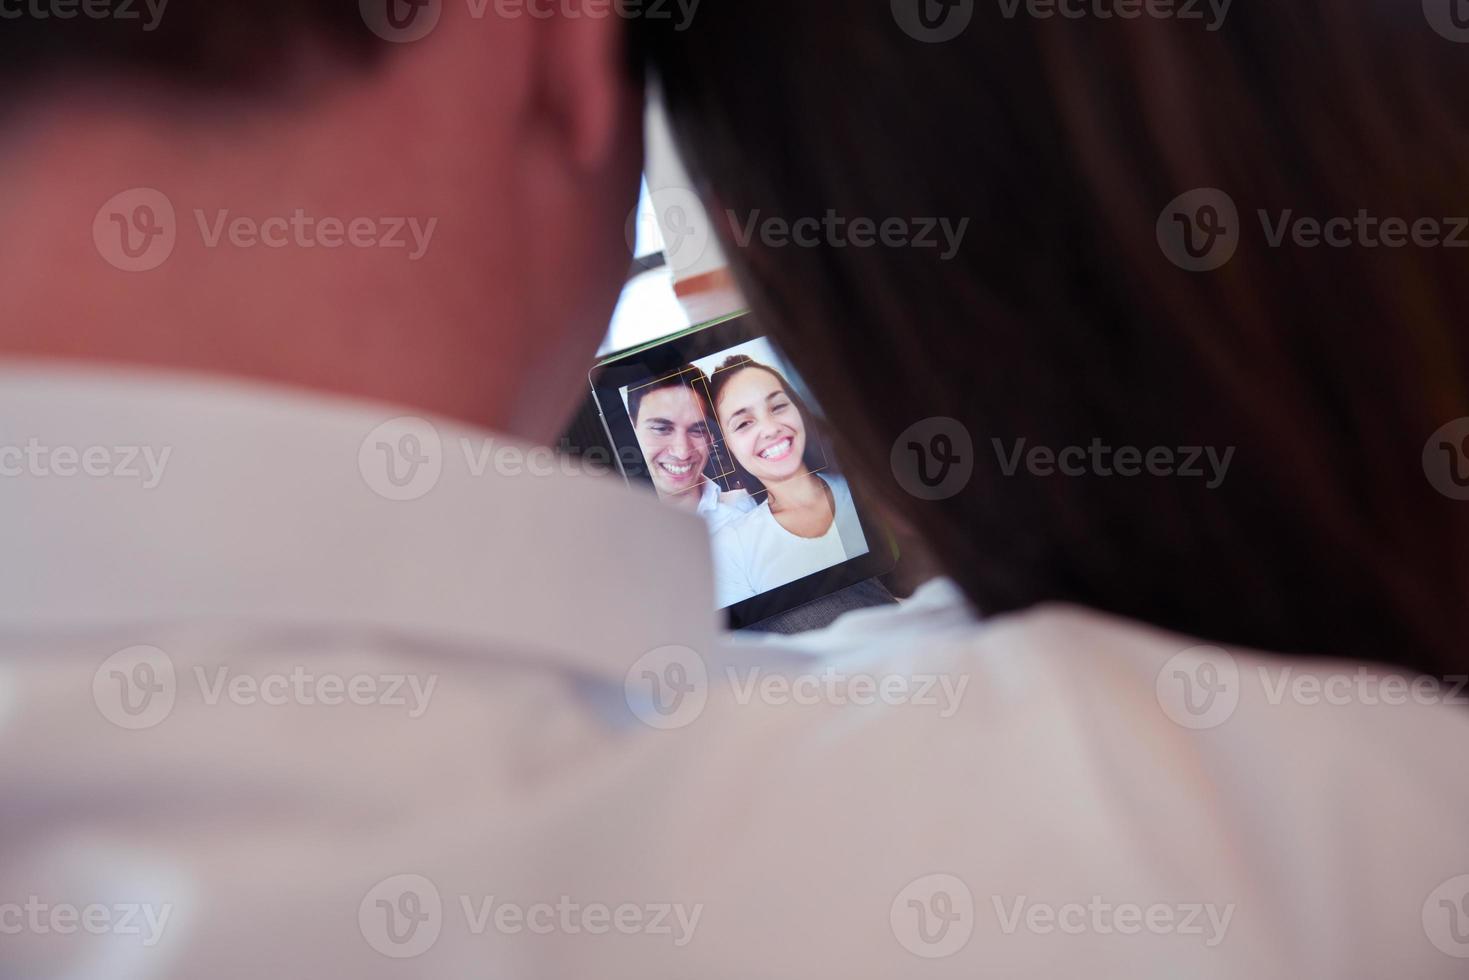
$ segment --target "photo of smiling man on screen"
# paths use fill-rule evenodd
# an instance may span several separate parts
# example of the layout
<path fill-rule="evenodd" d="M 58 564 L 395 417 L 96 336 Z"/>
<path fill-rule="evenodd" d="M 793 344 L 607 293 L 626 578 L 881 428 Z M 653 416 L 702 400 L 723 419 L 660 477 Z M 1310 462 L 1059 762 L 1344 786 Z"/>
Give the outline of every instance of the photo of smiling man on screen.
<path fill-rule="evenodd" d="M 700 368 L 689 365 L 666 377 L 626 391 L 627 407 L 652 481 L 661 501 L 697 514 L 707 522 L 711 535 L 758 506 L 746 490 L 726 492 L 715 479 L 729 467 L 719 465 L 724 455 L 718 450 L 708 392 L 708 379 Z"/>

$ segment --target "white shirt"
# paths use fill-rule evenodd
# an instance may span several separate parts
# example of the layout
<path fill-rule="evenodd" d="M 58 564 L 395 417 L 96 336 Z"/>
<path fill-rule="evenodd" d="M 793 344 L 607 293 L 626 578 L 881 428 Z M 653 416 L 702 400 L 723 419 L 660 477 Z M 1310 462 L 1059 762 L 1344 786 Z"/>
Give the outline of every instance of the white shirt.
<path fill-rule="evenodd" d="M 868 553 L 868 547 L 847 482 L 840 475 L 817 475 L 831 488 L 834 505 L 834 520 L 823 535 L 815 538 L 800 537 L 785 529 L 774 516 L 768 499 L 739 519 L 726 524 L 713 540 L 717 597 L 722 608 Z"/>
<path fill-rule="evenodd" d="M 1238 649 L 1200 648 L 1198 641 L 1074 607 L 1048 606 L 986 622 L 973 620 L 954 585 L 939 580 L 902 605 L 850 613 L 824 632 L 768 639 L 754 651 L 788 658 L 783 664 L 718 668 L 707 704 L 618 782 L 618 793 L 597 805 L 596 826 L 618 829 L 615 848 L 579 848 L 541 883 L 547 890 L 670 896 L 705 909 L 692 943 L 675 951 L 659 936 L 569 937 L 541 965 L 545 976 L 835 978 L 1232 978 L 1463 979 L 1469 955 L 1469 696 L 1457 680 L 1419 702 L 1372 665 L 1294 660 Z M 546 832 L 571 836 L 588 821 L 570 816 Z M 1212 700 L 1196 685 L 1218 671 Z"/>
<path fill-rule="evenodd" d="M 757 504 L 747 491 L 741 490 L 726 492 L 721 492 L 717 484 L 712 481 L 706 481 L 703 485 L 696 513 L 705 521 L 711 535 L 755 508 Z"/>
<path fill-rule="evenodd" d="M 1309 702 L 1296 683 L 1336 671 L 1238 650 L 1198 662 L 1176 657 L 1194 641 L 1064 606 L 978 623 L 944 582 L 897 609 L 854 612 L 823 633 L 745 644 L 715 638 L 704 526 L 612 481 L 534 473 L 520 446 L 446 423 L 381 428 L 398 410 L 210 382 L 0 371 L 0 976 L 22 978 L 396 978 L 1106 977 L 1462 977 L 1469 943 L 1460 895 L 1469 894 L 1469 707 Z M 1191 715 L 1174 676 L 1208 680 L 1208 664 L 1223 671 Z M 376 451 L 385 443 L 422 462 L 386 482 Z"/>
<path fill-rule="evenodd" d="M 664 645 L 713 650 L 717 631 L 704 525 L 610 479 L 568 475 L 503 438 L 436 420 L 428 433 L 378 428 L 403 410 L 212 381 L 0 369 L 0 926 L 0 975 L 9 979 L 499 977 L 495 939 L 451 926 L 430 957 L 402 961 L 379 954 L 359 927 L 359 905 L 379 881 L 410 873 L 439 882 L 446 910 L 460 916 L 459 894 L 533 903 L 538 889 L 512 896 L 500 887 L 541 864 L 543 817 L 584 806 L 578 798 L 630 761 L 629 748 L 651 734 L 627 708 L 623 682 L 642 656 Z M 390 500 L 379 443 L 397 447 L 406 433 L 443 466 L 434 486 L 418 500 Z M 119 930 L 156 924 L 147 934 L 85 934 L 47 909 L 134 906 L 113 916 Z M 33 895 L 44 927 L 9 931 Z M 372 901 L 363 912 L 381 945 L 386 915 Z"/>

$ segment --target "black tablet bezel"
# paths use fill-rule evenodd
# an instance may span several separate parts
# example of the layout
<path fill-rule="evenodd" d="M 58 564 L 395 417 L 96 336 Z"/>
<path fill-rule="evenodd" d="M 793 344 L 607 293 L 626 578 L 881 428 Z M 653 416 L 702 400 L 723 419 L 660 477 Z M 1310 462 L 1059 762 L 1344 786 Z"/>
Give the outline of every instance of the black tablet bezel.
<path fill-rule="evenodd" d="M 652 481 L 621 394 L 623 389 L 672 373 L 691 362 L 768 335 L 756 328 L 749 313 L 736 313 L 634 349 L 609 356 L 598 363 L 588 375 L 595 404 L 623 475 L 630 485 L 640 485 L 653 492 Z M 730 629 L 744 628 L 892 570 L 897 557 L 891 539 L 873 519 L 860 488 L 849 479 L 858 518 L 869 547 L 867 553 L 726 608 Z"/>

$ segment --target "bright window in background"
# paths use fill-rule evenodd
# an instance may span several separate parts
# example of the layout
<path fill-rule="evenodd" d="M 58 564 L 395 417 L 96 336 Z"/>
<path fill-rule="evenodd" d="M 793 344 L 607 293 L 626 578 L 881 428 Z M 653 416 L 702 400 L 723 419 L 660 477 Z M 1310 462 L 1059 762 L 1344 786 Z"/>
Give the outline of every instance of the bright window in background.
<path fill-rule="evenodd" d="M 635 223 L 636 240 L 633 266 L 601 349 L 601 354 L 627 349 L 662 337 L 690 326 L 689 317 L 675 295 L 672 269 L 663 260 L 664 243 L 645 179 L 642 185 Z"/>
<path fill-rule="evenodd" d="M 642 181 L 635 226 L 636 241 L 634 248 L 634 256 L 638 259 L 650 259 L 662 254 L 665 244 L 645 177 Z"/>

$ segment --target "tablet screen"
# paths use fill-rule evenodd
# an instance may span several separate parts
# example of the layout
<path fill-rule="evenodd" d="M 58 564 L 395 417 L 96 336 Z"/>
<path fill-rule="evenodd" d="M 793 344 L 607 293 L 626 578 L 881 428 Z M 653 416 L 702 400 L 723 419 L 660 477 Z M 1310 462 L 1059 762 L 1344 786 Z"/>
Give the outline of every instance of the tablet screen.
<path fill-rule="evenodd" d="M 717 606 L 765 612 L 812 598 L 843 584 L 828 574 L 870 554 L 874 548 L 852 489 L 833 451 L 826 417 L 791 363 L 767 336 L 745 337 L 727 330 L 682 337 L 609 363 L 594 382 L 604 417 L 614 414 L 607 427 L 633 474 L 648 483 L 666 505 L 702 519 L 710 532 Z M 756 601 L 783 592 L 782 604 Z M 615 391 L 614 413 L 606 403 Z"/>

